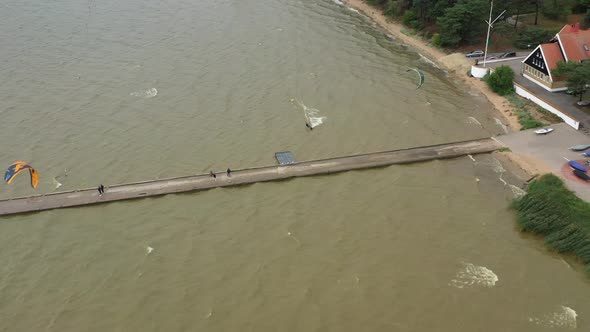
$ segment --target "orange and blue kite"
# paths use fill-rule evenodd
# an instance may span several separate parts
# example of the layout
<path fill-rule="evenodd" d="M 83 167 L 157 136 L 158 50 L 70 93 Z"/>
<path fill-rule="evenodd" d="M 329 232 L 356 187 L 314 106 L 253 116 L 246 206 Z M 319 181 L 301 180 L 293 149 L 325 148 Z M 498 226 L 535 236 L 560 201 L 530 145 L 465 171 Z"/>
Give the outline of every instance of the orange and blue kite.
<path fill-rule="evenodd" d="M 31 166 L 26 162 L 21 161 L 17 161 L 10 165 L 5 173 L 4 179 L 9 185 L 15 177 L 20 173 L 26 170 L 29 170 L 31 182 L 31 187 L 36 188 L 38 184 L 39 178 L 38 172 Z"/>

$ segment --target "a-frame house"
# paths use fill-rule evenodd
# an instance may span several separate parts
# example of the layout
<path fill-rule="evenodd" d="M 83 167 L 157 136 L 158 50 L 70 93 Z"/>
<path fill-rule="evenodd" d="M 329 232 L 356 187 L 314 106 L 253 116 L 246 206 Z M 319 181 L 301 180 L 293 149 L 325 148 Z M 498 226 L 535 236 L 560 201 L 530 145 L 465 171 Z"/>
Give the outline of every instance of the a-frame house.
<path fill-rule="evenodd" d="M 557 63 L 561 61 L 573 61 L 580 62 L 590 59 L 590 30 L 580 30 L 580 26 L 577 22 L 576 24 L 564 26 L 549 43 L 541 44 L 534 49 L 522 62 L 522 73 L 524 77 L 534 82 L 549 91 L 553 92 L 567 89 L 566 80 L 565 76 L 555 77 L 551 71 L 557 68 Z"/>

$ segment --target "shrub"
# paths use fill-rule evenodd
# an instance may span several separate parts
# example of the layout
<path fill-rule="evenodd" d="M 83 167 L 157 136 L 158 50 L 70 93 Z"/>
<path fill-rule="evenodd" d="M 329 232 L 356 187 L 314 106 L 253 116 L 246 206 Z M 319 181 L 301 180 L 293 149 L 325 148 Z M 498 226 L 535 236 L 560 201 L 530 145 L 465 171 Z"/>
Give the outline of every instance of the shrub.
<path fill-rule="evenodd" d="M 413 10 L 406 10 L 404 14 L 403 13 L 403 18 L 402 20 L 404 24 L 410 26 L 412 22 L 418 19 L 417 15 L 416 14 Z"/>
<path fill-rule="evenodd" d="M 440 35 L 439 33 L 434 33 L 431 40 L 432 45 L 433 45 L 437 47 L 441 47 L 442 45 Z"/>
<path fill-rule="evenodd" d="M 514 90 L 513 84 L 514 74 L 513 70 L 507 66 L 499 66 L 495 71 L 490 74 L 486 75 L 485 80 L 489 87 L 495 92 L 501 95 L 505 95 L 512 94 Z"/>
<path fill-rule="evenodd" d="M 387 6 L 384 11 L 384 15 L 392 17 L 398 16 L 399 15 L 398 12 L 397 7 L 394 2 L 390 2 Z"/>
<path fill-rule="evenodd" d="M 531 232 L 545 237 L 545 244 L 561 253 L 570 253 L 576 255 L 586 266 L 586 271 L 590 273 L 590 204 L 582 200 L 566 188 L 562 180 L 552 174 L 546 174 L 531 183 L 525 196 L 514 201 L 511 206 L 517 213 L 517 222 L 522 230 Z"/>
<path fill-rule="evenodd" d="M 423 25 L 416 14 L 413 10 L 406 10 L 403 15 L 402 22 L 406 25 L 414 29 L 418 30 L 422 29 Z"/>

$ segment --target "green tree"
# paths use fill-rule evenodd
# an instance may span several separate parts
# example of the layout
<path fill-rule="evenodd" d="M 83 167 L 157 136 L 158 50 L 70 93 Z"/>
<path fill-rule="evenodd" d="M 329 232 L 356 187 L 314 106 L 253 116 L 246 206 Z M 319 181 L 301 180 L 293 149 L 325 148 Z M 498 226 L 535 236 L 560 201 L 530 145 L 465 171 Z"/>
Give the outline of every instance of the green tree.
<path fill-rule="evenodd" d="M 437 20 L 440 30 L 441 40 L 442 46 L 457 46 L 463 42 L 472 43 L 481 40 L 482 36 L 485 32 L 486 23 L 483 21 L 487 16 L 489 5 L 488 0 L 460 0 L 454 6 L 445 10 L 444 15 Z"/>
<path fill-rule="evenodd" d="M 544 0 L 542 3 L 542 13 L 547 17 L 553 19 L 559 19 L 565 16 L 571 12 L 571 6 L 572 4 L 570 0 Z"/>
<path fill-rule="evenodd" d="M 569 62 L 559 62 L 557 68 L 552 71 L 554 75 L 558 77 L 567 76 L 568 89 L 572 90 L 574 94 L 579 95 L 580 101 L 583 99 L 583 95 L 590 87 L 590 62 L 587 61 L 580 63 L 568 61 Z"/>
<path fill-rule="evenodd" d="M 514 42 L 514 46 L 525 49 L 523 48 L 535 47 L 539 44 L 549 42 L 555 35 L 557 31 L 556 30 L 540 28 L 541 27 L 527 27 L 526 29 L 519 33 L 515 41 Z"/>
<path fill-rule="evenodd" d="M 514 74 L 513 70 L 508 66 L 499 66 L 495 71 L 490 74 L 486 75 L 485 80 L 488 86 L 495 92 L 501 95 L 508 95 L 514 92 L 514 88 L 513 84 Z"/>

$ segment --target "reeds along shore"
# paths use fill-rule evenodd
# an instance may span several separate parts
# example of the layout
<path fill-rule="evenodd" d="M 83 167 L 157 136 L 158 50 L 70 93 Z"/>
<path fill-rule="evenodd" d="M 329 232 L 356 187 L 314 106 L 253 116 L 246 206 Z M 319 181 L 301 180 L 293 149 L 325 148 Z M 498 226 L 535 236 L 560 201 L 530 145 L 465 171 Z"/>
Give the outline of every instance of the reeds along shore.
<path fill-rule="evenodd" d="M 517 212 L 517 222 L 523 230 L 544 236 L 547 245 L 561 253 L 570 253 L 577 256 L 585 266 L 586 271 L 590 276 L 590 204 L 580 199 L 572 192 L 567 189 L 561 179 L 552 174 L 546 174 L 530 184 L 528 193 L 523 197 L 513 202 L 512 206 Z"/>

